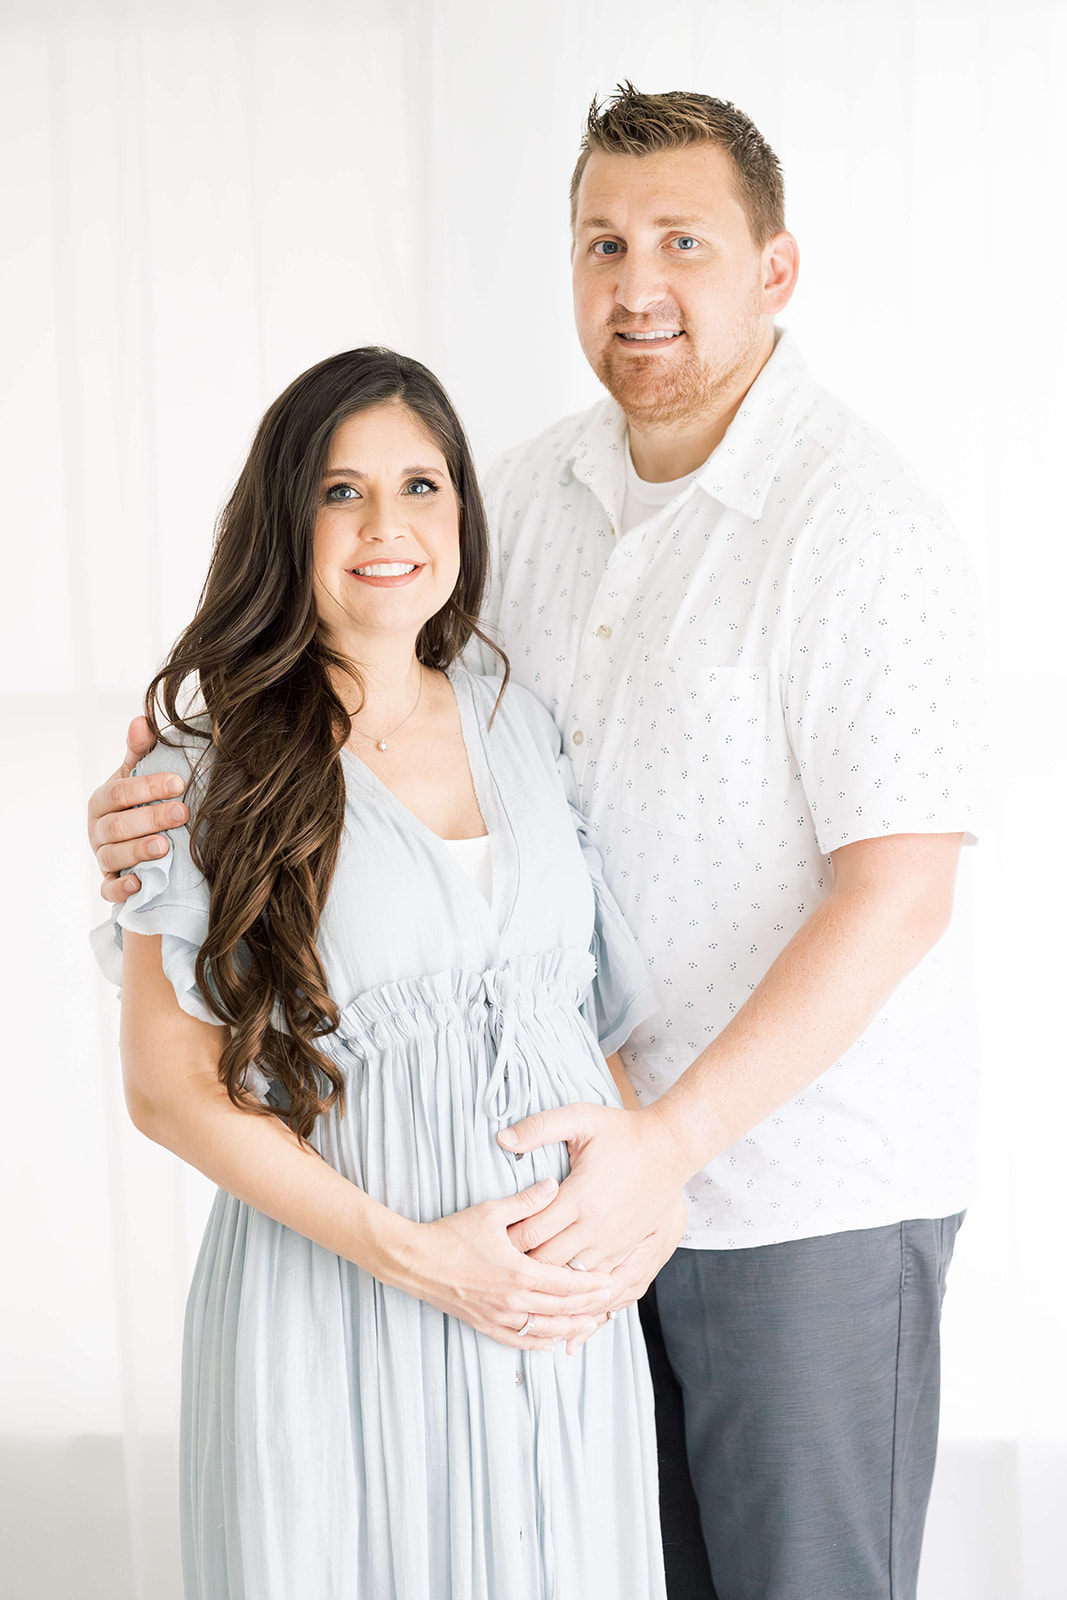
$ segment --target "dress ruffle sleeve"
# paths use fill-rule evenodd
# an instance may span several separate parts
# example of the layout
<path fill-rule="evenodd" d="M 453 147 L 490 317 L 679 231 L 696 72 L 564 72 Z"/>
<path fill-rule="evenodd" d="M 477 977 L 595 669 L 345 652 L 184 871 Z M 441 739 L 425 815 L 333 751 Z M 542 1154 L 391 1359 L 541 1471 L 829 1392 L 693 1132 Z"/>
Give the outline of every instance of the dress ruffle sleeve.
<path fill-rule="evenodd" d="M 161 859 L 139 864 L 135 869 L 141 883 L 140 891 L 121 906 L 114 907 L 110 918 L 90 933 L 91 946 L 104 976 L 121 988 L 123 929 L 146 935 L 161 935 L 162 966 L 182 1009 L 198 1019 L 218 1025 L 219 1019 L 206 1003 L 195 981 L 196 956 L 208 930 L 210 889 L 191 857 L 188 826 L 169 829 L 170 851 Z M 203 745 L 195 750 L 173 745 L 159 745 L 136 767 L 136 775 L 175 771 L 188 782 Z"/>
<path fill-rule="evenodd" d="M 565 796 L 591 882 L 595 905 L 594 924 L 590 948 L 596 968 L 593 984 L 581 1007 L 584 1017 L 596 1035 L 605 1057 L 619 1050 L 636 1027 L 660 1008 L 652 976 L 616 901 L 605 881 L 601 857 L 578 803 L 577 783 L 571 762 L 563 750 L 560 732 L 549 711 L 528 691 L 514 684 L 506 692 L 537 736 L 546 760 L 554 763 Z"/>
<path fill-rule="evenodd" d="M 594 892 L 595 916 L 590 948 L 597 968 L 592 987 L 581 1008 L 606 1057 L 614 1053 L 623 1045 L 637 1026 L 660 1008 L 652 976 L 614 898 L 604 880 L 600 853 L 589 835 L 587 823 L 575 804 L 571 803 L 572 816 Z M 561 764 L 566 768 L 565 781 L 574 782 L 567 757 L 561 756 Z"/>

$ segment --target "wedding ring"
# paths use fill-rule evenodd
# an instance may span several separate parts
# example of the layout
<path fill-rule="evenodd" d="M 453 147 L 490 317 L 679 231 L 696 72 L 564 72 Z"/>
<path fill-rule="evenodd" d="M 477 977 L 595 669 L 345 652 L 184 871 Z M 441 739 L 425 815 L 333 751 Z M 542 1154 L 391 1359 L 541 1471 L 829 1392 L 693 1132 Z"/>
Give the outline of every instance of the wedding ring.
<path fill-rule="evenodd" d="M 519 1337 L 526 1336 L 531 1330 L 534 1319 L 534 1314 L 530 1312 L 525 1323 L 517 1332 Z"/>
<path fill-rule="evenodd" d="M 609 1309 L 606 1314 L 610 1320 L 616 1319 L 619 1314 L 618 1309 Z"/>
<path fill-rule="evenodd" d="M 573 1270 L 585 1272 L 589 1270 L 587 1267 L 576 1259 L 572 1259 L 567 1265 Z"/>

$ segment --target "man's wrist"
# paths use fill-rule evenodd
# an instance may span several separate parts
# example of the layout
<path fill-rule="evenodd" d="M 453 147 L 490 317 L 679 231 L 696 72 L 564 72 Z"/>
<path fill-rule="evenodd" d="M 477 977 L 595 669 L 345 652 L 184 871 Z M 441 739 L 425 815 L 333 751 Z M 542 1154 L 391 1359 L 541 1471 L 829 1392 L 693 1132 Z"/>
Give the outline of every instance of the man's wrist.
<path fill-rule="evenodd" d="M 692 1119 L 685 1116 L 679 1103 L 668 1094 L 643 1109 L 640 1114 L 653 1124 L 662 1162 L 680 1189 L 706 1164 L 706 1158 L 692 1137 Z"/>

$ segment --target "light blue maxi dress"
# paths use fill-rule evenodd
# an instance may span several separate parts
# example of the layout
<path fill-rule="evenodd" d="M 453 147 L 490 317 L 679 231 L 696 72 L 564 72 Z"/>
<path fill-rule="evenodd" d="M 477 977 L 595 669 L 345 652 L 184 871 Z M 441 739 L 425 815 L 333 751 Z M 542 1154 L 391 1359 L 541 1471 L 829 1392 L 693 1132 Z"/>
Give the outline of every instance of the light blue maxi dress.
<path fill-rule="evenodd" d="M 652 1392 L 636 1309 L 621 1313 L 574 1355 L 512 1350 L 392 1287 L 220 1191 L 213 1206 L 189 1297 L 184 1348 L 181 1480 L 183 1557 L 188 1600 L 660 1600 L 663 1595 Z M 619 1103 L 604 1060 L 656 1006 L 647 970 L 608 892 L 574 804 L 554 722 L 530 694 L 510 686 L 489 729 L 499 681 L 451 670 L 478 801 L 493 844 L 491 906 L 444 845 L 355 757 L 345 752 L 346 808 L 342 848 L 318 940 L 331 992 L 341 1007 L 340 1029 L 322 1045 L 346 1073 L 347 1111 L 321 1116 L 312 1142 L 333 1166 L 395 1212 L 424 1222 L 567 1172 L 566 1147 L 555 1145 L 516 1160 L 497 1146 L 495 1132 L 535 1110 L 578 1100 Z M 101 963 L 113 973 L 123 928 L 162 936 L 163 965 L 186 1012 L 214 1021 L 195 986 L 194 959 L 207 927 L 209 894 L 180 829 L 163 861 L 138 868 L 143 887 L 94 937 Z M 184 753 L 160 746 L 141 770 L 190 770 Z"/>

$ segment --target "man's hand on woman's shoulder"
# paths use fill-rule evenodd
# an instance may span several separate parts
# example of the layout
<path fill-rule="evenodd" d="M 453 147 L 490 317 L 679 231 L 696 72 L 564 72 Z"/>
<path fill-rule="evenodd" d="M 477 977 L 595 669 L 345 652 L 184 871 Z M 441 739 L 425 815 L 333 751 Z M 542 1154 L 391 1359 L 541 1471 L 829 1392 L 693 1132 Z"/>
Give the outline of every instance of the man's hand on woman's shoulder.
<path fill-rule="evenodd" d="M 178 799 L 186 786 L 178 774 L 162 772 L 132 778 L 131 774 L 135 766 L 155 745 L 147 720 L 141 715 L 129 724 L 126 755 L 121 766 L 92 794 L 88 808 L 88 833 L 103 879 L 100 892 L 104 900 L 121 905 L 140 889 L 140 880 L 128 870 L 143 861 L 164 856 L 170 847 L 164 830 L 184 823 L 188 818 L 187 808 Z"/>

